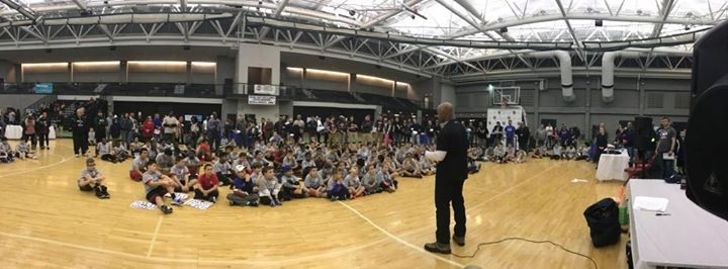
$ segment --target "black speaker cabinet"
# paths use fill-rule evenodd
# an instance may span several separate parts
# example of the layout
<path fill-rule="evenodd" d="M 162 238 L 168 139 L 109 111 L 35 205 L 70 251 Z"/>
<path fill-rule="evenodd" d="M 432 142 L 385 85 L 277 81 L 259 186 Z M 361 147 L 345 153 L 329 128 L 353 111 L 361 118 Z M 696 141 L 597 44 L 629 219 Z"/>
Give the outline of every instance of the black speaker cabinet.
<path fill-rule="evenodd" d="M 728 130 L 728 78 L 728 34 L 728 22 L 723 22 L 702 36 L 700 40 L 694 46 L 693 80 L 692 85 L 693 99 L 686 139 L 686 160 L 688 176 L 686 190 L 688 198 L 704 209 L 728 221 L 728 139 L 724 136 Z"/>

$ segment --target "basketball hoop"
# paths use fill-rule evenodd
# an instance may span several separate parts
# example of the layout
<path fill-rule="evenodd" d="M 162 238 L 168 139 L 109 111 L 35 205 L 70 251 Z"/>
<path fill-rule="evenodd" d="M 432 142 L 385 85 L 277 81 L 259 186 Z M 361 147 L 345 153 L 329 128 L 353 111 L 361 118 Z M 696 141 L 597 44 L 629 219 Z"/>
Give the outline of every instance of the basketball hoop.
<path fill-rule="evenodd" d="M 492 90 L 488 89 L 491 93 L 492 106 L 500 106 L 500 108 L 506 108 L 510 106 L 519 104 L 520 96 L 520 87 L 492 87 Z"/>

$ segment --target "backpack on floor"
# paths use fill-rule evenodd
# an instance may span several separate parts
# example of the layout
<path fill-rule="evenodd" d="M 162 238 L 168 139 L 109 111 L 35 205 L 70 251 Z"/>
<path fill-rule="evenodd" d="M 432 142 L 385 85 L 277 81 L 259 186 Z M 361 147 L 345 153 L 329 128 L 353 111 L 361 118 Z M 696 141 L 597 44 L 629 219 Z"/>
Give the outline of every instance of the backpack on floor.
<path fill-rule="evenodd" d="M 584 212 L 584 216 L 590 229 L 590 235 L 594 246 L 599 247 L 611 245 L 616 243 L 620 240 L 621 228 L 619 222 L 619 211 L 617 203 L 612 198 L 605 198 L 587 208 Z"/>

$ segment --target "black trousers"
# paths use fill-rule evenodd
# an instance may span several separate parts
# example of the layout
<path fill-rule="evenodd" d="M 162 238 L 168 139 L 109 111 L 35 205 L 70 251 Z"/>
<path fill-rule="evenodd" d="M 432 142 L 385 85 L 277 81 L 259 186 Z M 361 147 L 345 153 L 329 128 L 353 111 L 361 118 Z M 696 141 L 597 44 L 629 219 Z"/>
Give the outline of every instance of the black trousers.
<path fill-rule="evenodd" d="M 88 150 L 88 134 L 82 134 L 74 133 L 73 136 L 73 142 L 74 154 L 85 154 Z"/>
<path fill-rule="evenodd" d="M 27 142 L 30 138 L 31 142 L 31 145 L 34 149 L 37 145 L 37 141 L 36 134 L 32 134 L 28 135 L 27 134 L 23 134 L 23 138 L 22 138 L 24 142 Z"/>
<path fill-rule="evenodd" d="M 464 199 L 462 193 L 464 180 L 457 180 L 436 175 L 435 190 L 436 222 L 437 227 L 436 234 L 437 242 L 443 244 L 449 244 L 450 240 L 450 207 L 451 203 L 454 213 L 455 223 L 454 232 L 455 236 L 464 237 L 466 232 L 466 216 L 464 203 Z"/>
<path fill-rule="evenodd" d="M 219 134 L 214 132 L 208 132 L 207 135 L 207 139 L 209 144 L 211 148 L 212 149 L 216 152 L 218 151 L 220 146 L 221 138 Z"/>
<path fill-rule="evenodd" d="M 49 147 L 49 134 L 47 133 L 38 133 L 37 136 L 38 134 L 39 143 L 41 148 L 48 147 Z"/>
<path fill-rule="evenodd" d="M 219 195 L 219 191 L 217 190 L 215 190 L 211 192 L 207 195 L 204 195 L 200 189 L 195 189 L 195 194 L 194 199 L 210 201 L 211 202 L 213 202 L 213 197 L 215 201 L 217 199 Z"/>

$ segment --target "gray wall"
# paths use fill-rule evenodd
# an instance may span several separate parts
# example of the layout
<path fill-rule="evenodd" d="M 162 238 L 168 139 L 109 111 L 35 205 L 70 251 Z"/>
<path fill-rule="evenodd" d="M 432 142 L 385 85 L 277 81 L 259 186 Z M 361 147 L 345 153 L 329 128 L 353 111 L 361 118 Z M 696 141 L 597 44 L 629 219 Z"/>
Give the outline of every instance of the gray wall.
<path fill-rule="evenodd" d="M 271 119 L 276 119 L 280 114 L 280 109 L 279 105 L 249 105 L 246 100 L 240 100 L 238 104 L 238 115 L 255 114 L 258 120 L 262 118 Z"/>
<path fill-rule="evenodd" d="M 239 114 L 238 113 L 238 100 L 236 99 L 224 99 L 222 104 L 221 111 L 222 117 L 226 117 L 226 115 L 230 114 L 234 114 L 241 115 Z"/>
<path fill-rule="evenodd" d="M 353 74 L 360 74 L 373 76 L 408 83 L 412 86 L 410 90 L 397 90 L 394 96 L 421 101 L 426 92 L 432 92 L 432 87 L 419 87 L 424 84 L 431 83 L 432 79 L 421 77 L 408 73 L 372 65 L 337 59 L 329 58 L 320 58 L 316 56 L 288 53 L 283 52 L 281 55 L 281 84 L 314 89 L 347 91 L 348 87 L 347 82 L 343 81 L 330 81 L 306 78 L 302 80 L 299 75 L 292 75 L 285 69 L 289 67 L 310 68 L 348 73 Z M 351 87 L 352 91 L 357 92 L 370 93 L 391 96 L 391 88 L 378 87 L 359 83 L 354 79 L 351 83 Z"/>
<path fill-rule="evenodd" d="M 545 78 L 543 91 L 539 89 L 539 84 L 537 80 L 520 81 L 495 81 L 476 84 L 456 86 L 456 112 L 459 117 L 482 117 L 488 109 L 493 107 L 491 98 L 487 91 L 488 84 L 521 87 L 521 104 L 527 111 L 528 122 L 530 126 L 537 125 L 541 119 L 556 119 L 560 126 L 563 122 L 569 126 L 576 126 L 588 133 L 591 125 L 602 123 L 606 124 L 608 132 L 612 134 L 619 120 L 633 120 L 635 116 L 648 116 L 653 117 L 653 123 L 657 124 L 656 117 L 669 116 L 675 121 L 686 121 L 689 114 L 690 80 L 680 80 L 621 78 L 615 78 L 615 100 L 611 103 L 604 103 L 601 98 L 601 84 L 598 77 L 575 76 L 574 81 L 574 91 L 577 99 L 571 103 L 564 102 L 561 95 L 560 80 L 556 78 Z"/>
<path fill-rule="evenodd" d="M 195 47 L 189 50 L 185 50 L 180 46 L 171 46 L 165 47 L 151 46 L 149 47 L 119 47 L 114 50 L 107 48 L 61 49 L 55 49 L 49 52 L 34 50 L 4 51 L 0 52 L 0 76 L 7 76 L 10 67 L 3 67 L 4 64 L 23 63 L 62 62 L 90 61 L 139 60 L 152 61 L 156 60 L 173 61 L 197 61 L 214 62 L 219 57 L 235 57 L 237 52 L 229 49 L 221 48 Z M 181 75 L 165 73 L 156 74 L 131 73 L 129 82 L 186 82 L 186 74 Z M 98 82 L 102 80 L 106 82 L 116 82 L 121 80 L 120 74 L 98 72 L 100 73 L 93 73 L 74 74 L 74 80 L 78 82 Z M 38 73 L 25 75 L 25 82 L 70 82 L 70 75 L 66 73 Z M 205 74 L 197 74 L 192 77 L 192 83 L 215 83 L 215 75 Z M 226 69 L 233 75 L 235 67 L 233 61 L 232 65 L 228 65 Z M 11 80 L 5 78 L 6 82 Z"/>
<path fill-rule="evenodd" d="M 4 108 L 11 107 L 18 109 L 24 109 L 30 105 L 46 97 L 46 95 L 33 95 L 11 94 L 2 94 L 0 97 L 0 108 Z"/>

